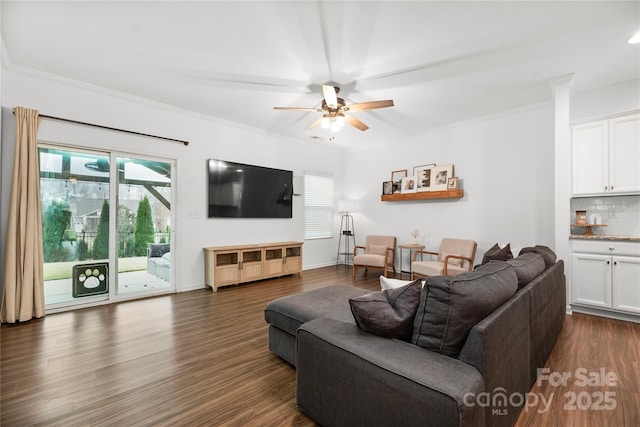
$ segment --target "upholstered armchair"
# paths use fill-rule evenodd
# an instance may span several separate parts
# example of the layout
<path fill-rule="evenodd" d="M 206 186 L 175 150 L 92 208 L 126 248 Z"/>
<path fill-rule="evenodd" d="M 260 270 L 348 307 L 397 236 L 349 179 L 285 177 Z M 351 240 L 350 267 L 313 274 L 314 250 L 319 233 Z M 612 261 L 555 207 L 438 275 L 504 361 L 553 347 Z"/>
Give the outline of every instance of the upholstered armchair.
<path fill-rule="evenodd" d="M 456 276 L 465 272 L 471 271 L 474 261 L 477 245 L 476 241 L 470 240 L 448 238 L 444 238 L 441 243 L 439 252 L 434 252 L 423 250 L 414 252 L 414 258 L 411 265 L 412 279 L 441 275 L 446 276 Z M 435 260 L 418 260 L 416 256 L 420 255 L 421 259 L 426 254 L 431 258 L 435 255 Z"/>
<path fill-rule="evenodd" d="M 365 268 L 365 272 L 370 268 L 383 269 L 385 278 L 387 277 L 389 267 L 391 267 L 395 276 L 395 258 L 396 236 L 374 235 L 370 235 L 366 237 L 365 246 L 354 246 L 352 277 L 355 277 L 356 268 Z"/>

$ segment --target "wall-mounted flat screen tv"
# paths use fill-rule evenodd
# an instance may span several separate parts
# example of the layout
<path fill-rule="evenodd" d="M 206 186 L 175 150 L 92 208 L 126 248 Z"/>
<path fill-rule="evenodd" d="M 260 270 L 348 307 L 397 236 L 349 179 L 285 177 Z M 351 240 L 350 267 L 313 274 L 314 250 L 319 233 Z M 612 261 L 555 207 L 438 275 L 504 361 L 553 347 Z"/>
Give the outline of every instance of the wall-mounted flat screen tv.
<path fill-rule="evenodd" d="M 208 218 L 292 218 L 293 171 L 289 171 L 208 158 L 207 164 L 208 170 Z"/>

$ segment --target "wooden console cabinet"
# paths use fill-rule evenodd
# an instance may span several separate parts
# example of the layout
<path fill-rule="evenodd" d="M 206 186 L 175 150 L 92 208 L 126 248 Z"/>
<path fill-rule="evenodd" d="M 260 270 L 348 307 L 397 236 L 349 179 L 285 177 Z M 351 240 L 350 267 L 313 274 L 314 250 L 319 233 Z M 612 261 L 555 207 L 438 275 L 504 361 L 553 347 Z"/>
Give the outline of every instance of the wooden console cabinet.
<path fill-rule="evenodd" d="M 232 285 L 286 275 L 301 273 L 302 269 L 302 242 L 289 241 L 281 242 L 247 245 L 208 247 L 203 248 L 205 255 L 205 283 L 216 292 L 218 287 Z"/>

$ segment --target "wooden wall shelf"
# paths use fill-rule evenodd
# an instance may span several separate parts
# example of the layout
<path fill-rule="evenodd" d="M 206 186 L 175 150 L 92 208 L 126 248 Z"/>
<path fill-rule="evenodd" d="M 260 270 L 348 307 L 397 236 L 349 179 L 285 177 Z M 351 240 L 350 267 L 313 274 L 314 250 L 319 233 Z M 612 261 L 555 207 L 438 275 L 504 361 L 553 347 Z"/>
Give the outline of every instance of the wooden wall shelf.
<path fill-rule="evenodd" d="M 381 201 L 390 201 L 388 202 L 397 201 L 424 200 L 438 199 L 461 198 L 464 196 L 464 190 L 460 189 L 453 190 L 436 191 L 426 192 L 422 192 L 399 194 L 381 195 Z"/>

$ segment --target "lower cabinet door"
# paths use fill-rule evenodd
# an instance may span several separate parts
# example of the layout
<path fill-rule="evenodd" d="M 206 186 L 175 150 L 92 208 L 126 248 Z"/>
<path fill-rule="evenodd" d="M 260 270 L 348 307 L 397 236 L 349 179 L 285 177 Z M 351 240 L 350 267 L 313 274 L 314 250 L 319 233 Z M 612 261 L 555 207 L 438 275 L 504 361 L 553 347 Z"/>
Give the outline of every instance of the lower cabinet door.
<path fill-rule="evenodd" d="M 611 308 L 611 257 L 603 255 L 573 253 L 572 256 L 571 280 L 572 284 L 572 302 L 596 307 L 607 308 Z"/>
<path fill-rule="evenodd" d="M 612 276 L 613 298 L 613 308 L 635 313 L 640 313 L 640 257 L 612 257 Z"/>

